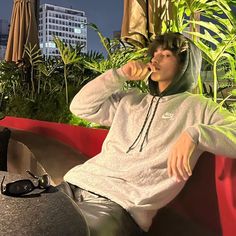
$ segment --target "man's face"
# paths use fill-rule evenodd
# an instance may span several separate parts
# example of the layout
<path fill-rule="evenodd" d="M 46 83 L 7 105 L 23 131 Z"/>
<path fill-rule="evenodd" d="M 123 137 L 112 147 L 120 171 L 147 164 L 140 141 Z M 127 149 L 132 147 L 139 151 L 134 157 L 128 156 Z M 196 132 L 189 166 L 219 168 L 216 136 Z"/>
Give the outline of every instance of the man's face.
<path fill-rule="evenodd" d="M 180 67 L 179 60 L 170 50 L 164 50 L 160 47 L 158 47 L 154 53 L 154 55 L 151 61 L 152 68 L 154 72 L 152 73 L 151 78 L 154 81 L 167 82 L 171 83 L 174 78 L 178 72 Z"/>

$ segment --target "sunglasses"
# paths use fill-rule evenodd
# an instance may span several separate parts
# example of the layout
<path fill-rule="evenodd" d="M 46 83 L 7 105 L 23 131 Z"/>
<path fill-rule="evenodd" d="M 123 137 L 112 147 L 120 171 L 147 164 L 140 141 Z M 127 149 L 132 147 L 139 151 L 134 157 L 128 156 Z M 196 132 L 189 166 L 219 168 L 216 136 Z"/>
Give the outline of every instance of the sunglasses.
<path fill-rule="evenodd" d="M 25 179 L 19 180 L 12 182 L 8 183 L 4 186 L 5 175 L 3 178 L 1 184 L 1 193 L 5 195 L 10 196 L 17 197 L 22 196 L 31 192 L 36 189 L 46 189 L 50 187 L 51 186 L 50 182 L 50 178 L 49 175 L 46 174 L 41 176 L 35 176 L 34 174 L 27 170 L 26 172 L 31 175 L 34 179 L 37 179 L 37 183 L 36 187 L 35 184 L 29 179 Z"/>

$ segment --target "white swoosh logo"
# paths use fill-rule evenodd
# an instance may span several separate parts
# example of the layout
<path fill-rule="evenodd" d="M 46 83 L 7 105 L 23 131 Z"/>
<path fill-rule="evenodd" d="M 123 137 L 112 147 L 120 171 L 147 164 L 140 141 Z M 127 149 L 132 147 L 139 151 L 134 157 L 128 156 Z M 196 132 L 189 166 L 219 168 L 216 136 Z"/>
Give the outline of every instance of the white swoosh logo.
<path fill-rule="evenodd" d="M 168 119 L 173 120 L 174 118 L 174 114 L 172 113 L 167 112 L 162 115 L 162 119 Z"/>

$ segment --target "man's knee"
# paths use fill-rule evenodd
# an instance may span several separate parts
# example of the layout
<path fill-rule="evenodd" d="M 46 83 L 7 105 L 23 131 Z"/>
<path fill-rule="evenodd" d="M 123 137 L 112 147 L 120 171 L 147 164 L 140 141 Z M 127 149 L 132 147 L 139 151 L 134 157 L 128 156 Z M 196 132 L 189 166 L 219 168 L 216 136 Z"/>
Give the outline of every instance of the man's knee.
<path fill-rule="evenodd" d="M 128 213 L 121 207 L 108 200 L 108 202 L 103 204 L 99 203 L 85 203 L 79 204 L 80 209 L 81 209 L 89 227 L 91 236 L 137 236 L 141 235 L 141 230 L 136 224 Z"/>

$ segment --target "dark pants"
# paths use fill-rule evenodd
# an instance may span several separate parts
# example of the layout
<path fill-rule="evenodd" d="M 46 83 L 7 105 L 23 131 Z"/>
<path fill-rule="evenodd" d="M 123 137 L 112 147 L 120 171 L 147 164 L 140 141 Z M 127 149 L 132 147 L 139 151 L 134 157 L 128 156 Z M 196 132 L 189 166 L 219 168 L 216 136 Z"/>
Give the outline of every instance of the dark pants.
<path fill-rule="evenodd" d="M 126 210 L 124 210 L 121 206 L 110 200 L 106 198 L 85 190 L 73 185 L 66 182 L 62 182 L 57 188 L 61 191 L 65 193 L 74 200 L 79 207 L 83 214 L 88 225 L 90 232 L 90 236 L 138 236 L 143 235 L 143 232 Z"/>

